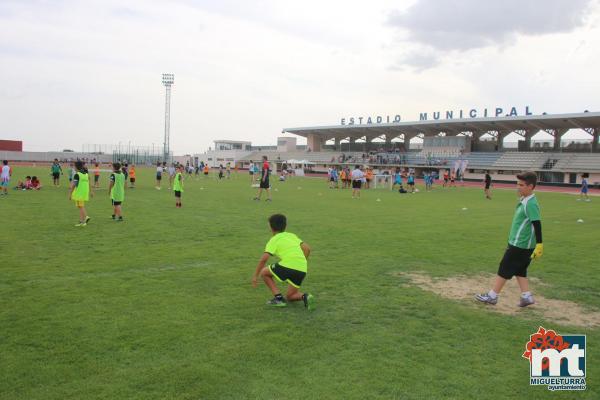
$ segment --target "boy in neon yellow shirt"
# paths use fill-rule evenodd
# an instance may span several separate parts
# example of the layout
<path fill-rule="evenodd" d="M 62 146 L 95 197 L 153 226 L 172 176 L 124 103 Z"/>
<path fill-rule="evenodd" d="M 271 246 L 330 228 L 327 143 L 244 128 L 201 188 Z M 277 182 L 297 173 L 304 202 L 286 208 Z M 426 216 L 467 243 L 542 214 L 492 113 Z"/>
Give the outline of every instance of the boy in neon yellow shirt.
<path fill-rule="evenodd" d="M 75 205 L 79 208 L 80 222 L 74 226 L 81 227 L 86 226 L 90 219 L 85 209 L 85 202 L 89 201 L 89 197 L 94 194 L 90 189 L 89 175 L 87 169 L 82 161 L 77 161 L 75 164 L 76 173 L 74 173 L 73 178 L 71 182 L 69 194 L 69 200 L 75 201 Z"/>
<path fill-rule="evenodd" d="M 173 187 L 174 192 L 176 200 L 176 208 L 181 208 L 182 204 L 181 203 L 181 195 L 183 191 L 183 166 L 179 165 L 177 169 L 177 172 L 174 178 Z"/>
<path fill-rule="evenodd" d="M 274 214 L 269 219 L 269 223 L 273 236 L 266 245 L 265 250 L 259 261 L 252 279 L 253 288 L 257 286 L 257 279 L 259 274 L 275 296 L 266 304 L 278 307 L 286 307 L 288 302 L 302 300 L 309 311 L 315 309 L 314 296 L 308 293 L 301 293 L 299 289 L 307 271 L 307 259 L 310 253 L 310 247 L 294 234 L 285 231 L 287 223 L 286 217 L 281 214 Z M 285 299 L 278 288 L 275 280 L 289 284 Z M 279 257 L 279 262 L 268 266 L 264 266 L 271 256 Z"/>

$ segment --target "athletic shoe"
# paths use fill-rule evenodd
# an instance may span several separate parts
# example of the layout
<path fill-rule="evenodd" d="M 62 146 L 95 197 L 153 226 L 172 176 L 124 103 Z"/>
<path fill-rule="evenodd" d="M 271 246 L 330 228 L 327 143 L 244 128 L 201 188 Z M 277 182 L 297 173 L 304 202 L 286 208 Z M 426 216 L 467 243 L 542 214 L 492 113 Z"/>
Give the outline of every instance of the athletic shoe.
<path fill-rule="evenodd" d="M 527 306 L 535 304 L 535 301 L 532 295 L 527 297 L 520 297 L 519 307 L 527 307 Z"/>
<path fill-rule="evenodd" d="M 493 298 L 487 293 L 483 293 L 475 296 L 475 299 L 481 302 L 493 305 L 496 305 L 499 297 Z"/>
<path fill-rule="evenodd" d="M 269 201 L 269 202 L 273 200 L 269 198 L 264 201 Z"/>
<path fill-rule="evenodd" d="M 114 215 L 112 215 L 112 219 L 115 220 L 116 216 Z"/>
<path fill-rule="evenodd" d="M 87 223 L 85 222 L 81 222 L 75 225 L 73 226 L 77 227 L 80 227 L 87 226 Z"/>
<path fill-rule="evenodd" d="M 254 197 L 253 200 L 259 201 L 261 200 L 257 197 Z"/>
<path fill-rule="evenodd" d="M 315 303 L 315 299 L 313 295 L 308 293 L 306 293 L 302 296 L 305 308 L 307 308 L 308 311 L 312 311 L 316 308 Z"/>
<path fill-rule="evenodd" d="M 85 223 L 86 224 L 92 219 L 88 216 L 86 216 Z"/>
<path fill-rule="evenodd" d="M 274 298 L 270 300 L 265 304 L 277 307 L 285 307 L 287 306 L 287 302 L 284 300 L 286 299 L 274 297 Z"/>
<path fill-rule="evenodd" d="M 120 216 L 117 220 L 116 218 L 116 222 L 124 222 L 124 219 L 121 217 Z"/>

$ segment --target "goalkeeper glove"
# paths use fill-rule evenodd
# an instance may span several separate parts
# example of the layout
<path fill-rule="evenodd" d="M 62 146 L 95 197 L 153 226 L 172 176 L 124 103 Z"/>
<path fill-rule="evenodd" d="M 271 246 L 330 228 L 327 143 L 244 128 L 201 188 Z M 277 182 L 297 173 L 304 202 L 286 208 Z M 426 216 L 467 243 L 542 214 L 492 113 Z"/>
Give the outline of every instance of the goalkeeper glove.
<path fill-rule="evenodd" d="M 539 259 L 543 254 L 543 244 L 541 243 L 537 243 L 539 244 L 536 244 L 535 248 L 531 256 L 531 259 L 534 260 Z"/>

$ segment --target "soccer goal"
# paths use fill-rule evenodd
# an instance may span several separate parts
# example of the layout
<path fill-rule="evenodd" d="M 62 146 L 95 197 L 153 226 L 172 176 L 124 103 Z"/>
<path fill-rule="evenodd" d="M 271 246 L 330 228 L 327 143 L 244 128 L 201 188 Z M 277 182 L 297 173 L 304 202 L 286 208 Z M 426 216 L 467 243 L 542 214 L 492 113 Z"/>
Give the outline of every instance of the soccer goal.
<path fill-rule="evenodd" d="M 379 175 L 374 175 L 374 179 L 371 183 L 371 187 L 374 189 L 385 189 L 392 190 L 393 178 L 393 176 L 388 174 L 377 174 Z"/>

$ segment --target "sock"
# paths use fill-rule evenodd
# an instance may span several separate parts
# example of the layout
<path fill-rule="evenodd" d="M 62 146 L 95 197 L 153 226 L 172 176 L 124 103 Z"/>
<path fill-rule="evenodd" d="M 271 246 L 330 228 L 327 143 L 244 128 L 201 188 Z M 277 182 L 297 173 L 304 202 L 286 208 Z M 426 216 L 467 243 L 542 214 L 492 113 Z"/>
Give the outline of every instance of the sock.
<path fill-rule="evenodd" d="M 490 290 L 488 293 L 489 296 L 493 299 L 497 298 L 498 296 L 498 295 L 494 290 Z"/>
<path fill-rule="evenodd" d="M 532 296 L 531 292 L 529 291 L 525 292 L 524 291 L 521 295 L 522 298 L 527 298 Z"/>

